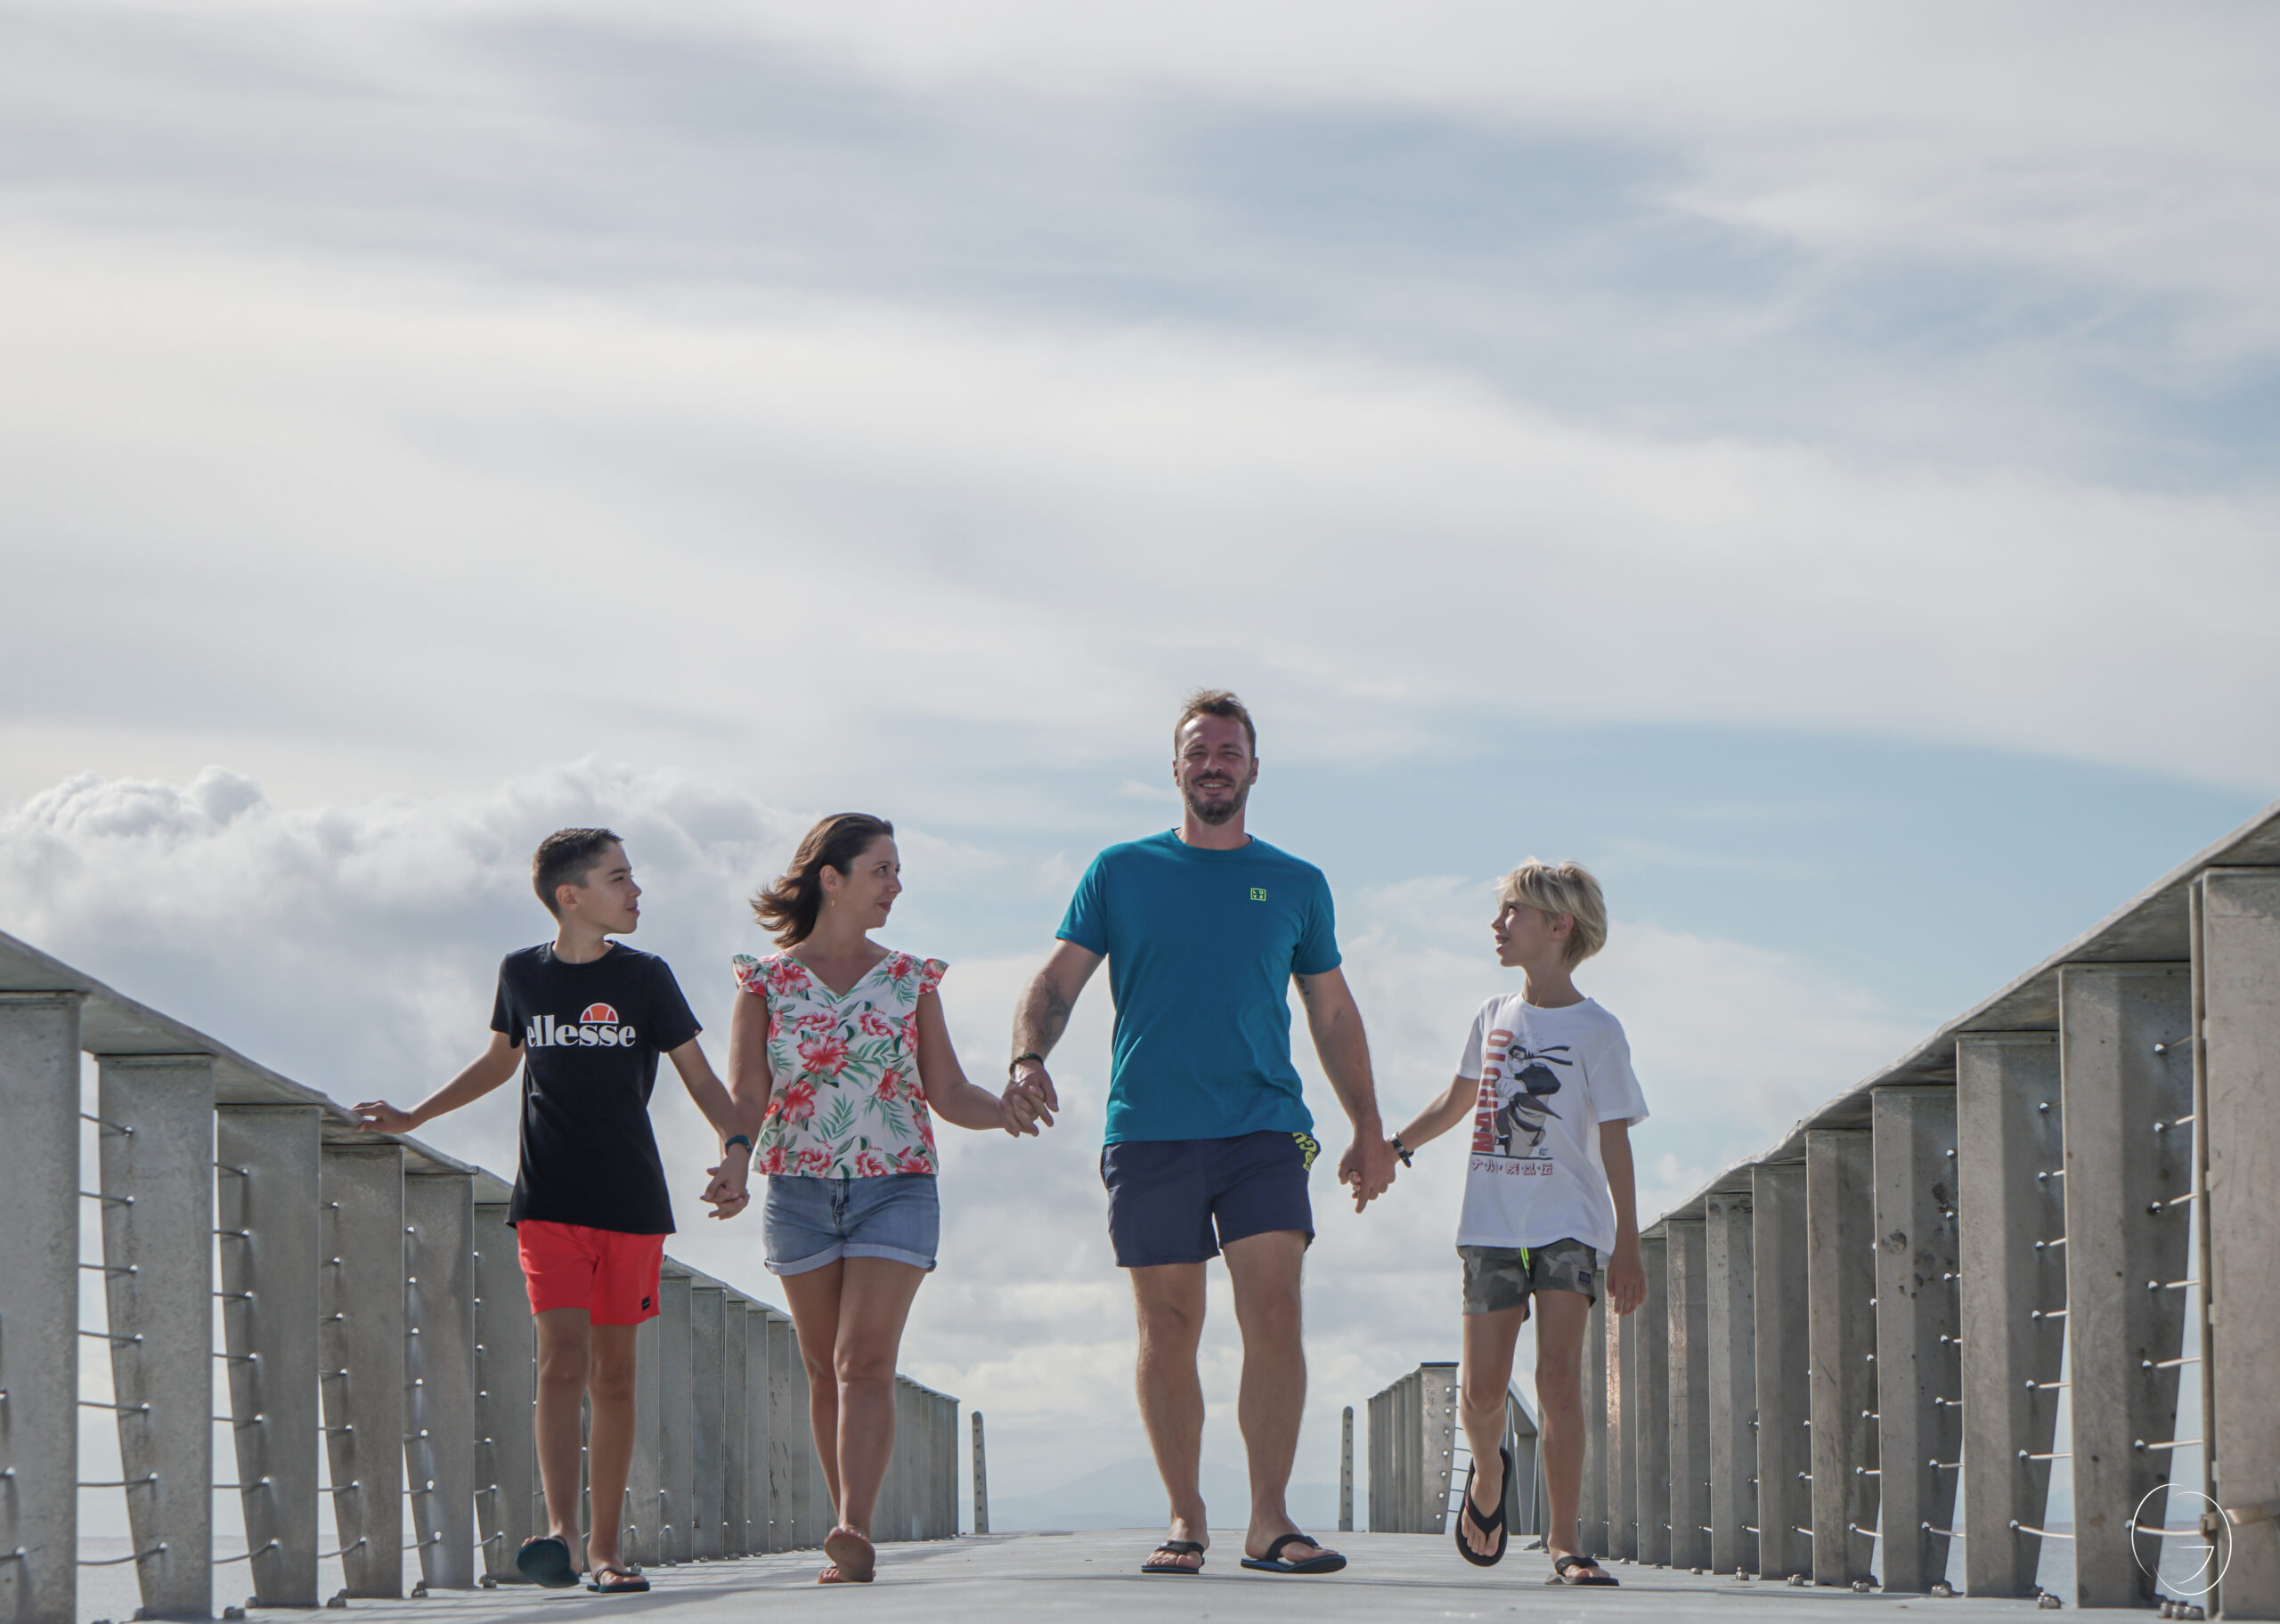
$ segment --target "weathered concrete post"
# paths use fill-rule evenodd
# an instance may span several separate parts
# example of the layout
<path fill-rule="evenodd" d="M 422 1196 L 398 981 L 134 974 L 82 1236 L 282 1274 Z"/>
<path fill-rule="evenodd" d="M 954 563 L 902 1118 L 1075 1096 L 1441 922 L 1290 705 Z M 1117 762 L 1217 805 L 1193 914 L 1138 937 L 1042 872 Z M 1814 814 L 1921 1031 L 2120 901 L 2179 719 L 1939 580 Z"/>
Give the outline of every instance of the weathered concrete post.
<path fill-rule="evenodd" d="M 624 1504 L 620 1509 L 628 1559 L 640 1564 L 662 1563 L 669 1559 L 663 1530 L 668 1518 L 664 1508 L 663 1445 L 664 1376 L 662 1360 L 663 1329 L 661 1314 L 640 1323 L 636 1333 L 635 1434 Z M 602 1512 L 596 1507 L 590 1513 L 598 1522 Z"/>
<path fill-rule="evenodd" d="M 983 1415 L 977 1409 L 972 1413 L 972 1478 L 973 1509 L 973 1533 L 986 1536 L 990 1531 L 989 1527 L 986 1457 Z"/>
<path fill-rule="evenodd" d="M 1608 1523 L 1608 1443 L 1610 1422 L 1608 1387 L 1608 1314 L 1603 1287 L 1589 1312 L 1581 1358 L 1581 1421 L 1584 1435 L 1584 1455 L 1576 1536 L 1582 1551 L 1589 1555 L 1610 1551 Z"/>
<path fill-rule="evenodd" d="M 2060 1041 L 2065 1160 L 2066 1259 L 2077 1601 L 2083 1606 L 2145 1605 L 2155 1596 L 2152 1564 L 2133 1553 L 2132 1520 L 2142 1502 L 2147 1525 L 2162 1526 L 2173 1446 L 2186 1288 L 2191 1271 L 2187 1204 L 2192 1180 L 2193 1067 L 2185 1041 L 2192 1033 L 2189 967 L 2178 964 L 2069 964 L 2059 971 Z"/>
<path fill-rule="evenodd" d="M 2280 1184 L 2280 873 L 2270 868 L 2206 870 L 2196 890 L 2196 936 L 2204 1122 L 2209 1337 L 2206 1346 L 2214 1496 L 2226 1511 L 2231 1554 L 2219 1595 L 2225 1619 L 2280 1620 L 2280 1387 L 2271 1379 L 2272 1353 L 2280 1338 L 2280 1206 L 2272 1196 Z"/>
<path fill-rule="evenodd" d="M 770 1493 L 775 1536 L 771 1550 L 802 1549 L 810 1543 L 810 1479 L 812 1457 L 806 1372 L 790 1318 L 770 1310 Z"/>
<path fill-rule="evenodd" d="M 1706 1219 L 1673 1218 L 1667 1222 L 1670 1422 L 1668 1433 L 1670 1559 L 1672 1567 L 1701 1568 L 1710 1562 L 1710 1529 L 1708 1290 Z"/>
<path fill-rule="evenodd" d="M 1352 1531 L 1354 1527 L 1353 1483 L 1353 1441 L 1354 1412 L 1351 1405 L 1343 1409 L 1341 1421 L 1340 1474 L 1339 1525 L 1340 1531 Z M 977 1441 L 979 1436 L 979 1417 L 977 1413 L 976 1421 Z"/>
<path fill-rule="evenodd" d="M 1870 1134 L 1859 1129 L 1808 1129 L 1805 1135 L 1808 1227 L 1812 1236 L 1807 1265 L 1812 1445 L 1813 1579 L 1819 1584 L 1846 1584 L 1869 1578 L 1877 1511 L 1877 1409 L 1873 1182 Z"/>
<path fill-rule="evenodd" d="M 1672 1510 L 1668 1241 L 1658 1227 L 1641 1238 L 1648 1292 L 1641 1305 L 1625 1324 L 1637 1327 L 1636 1391 L 1632 1407 L 1638 1561 L 1661 1565 L 1670 1563 L 1672 1549 Z"/>
<path fill-rule="evenodd" d="M 322 1158 L 323 1253 L 320 1360 L 328 1458 L 346 1594 L 352 1597 L 401 1597 L 406 1371 L 403 1149 L 385 1143 L 324 1147 Z"/>
<path fill-rule="evenodd" d="M 261 1423 L 232 1427 L 254 1597 L 264 1606 L 312 1608 L 319 1605 L 320 1496 L 311 1493 L 322 1433 L 319 1406 L 321 1249 L 321 1111 L 316 1106 L 225 1106 L 216 1109 L 216 1191 L 225 1348 L 232 1419 Z"/>
<path fill-rule="evenodd" d="M 773 1329 L 769 1309 L 756 1302 L 746 1303 L 745 1381 L 746 1384 L 745 1506 L 750 1530 L 748 1549 L 756 1554 L 776 1549 L 770 1498 L 771 1416 L 770 1390 L 770 1339 Z"/>
<path fill-rule="evenodd" d="M 1959 1270 L 1955 1090 L 1946 1086 L 1885 1086 L 1872 1095 L 1877 1371 L 1884 1589 L 1921 1593 L 1945 1578 L 1960 1450 L 1960 1381 L 1956 1276 Z"/>
<path fill-rule="evenodd" d="M 476 1507 L 484 1574 L 497 1582 L 523 1582 L 515 1558 L 525 1540 L 543 1529 L 533 1526 L 535 1354 L 533 1318 L 514 1230 L 507 1224 L 509 1207 L 505 1203 L 477 1203 L 474 1208 L 475 1237 L 477 1440 Z"/>
<path fill-rule="evenodd" d="M 1755 1165 L 1752 1170 L 1752 1227 L 1757 1503 L 1756 1533 L 1762 1573 L 1772 1578 L 1812 1571 L 1810 1390 L 1805 1166 L 1801 1162 Z"/>
<path fill-rule="evenodd" d="M 688 1510 L 688 1555 L 696 1559 L 716 1559 L 722 1555 L 722 1477 L 724 1456 L 721 1433 L 726 1411 L 722 1386 L 725 1296 L 721 1287 L 692 1283 L 689 1295 L 690 1372 L 688 1405 L 691 1417 L 691 1496 Z"/>
<path fill-rule="evenodd" d="M 722 1554 L 732 1557 L 751 1554 L 749 1514 L 746 1506 L 748 1422 L 747 1355 L 748 1300 L 732 1292 L 724 1295 L 721 1330 L 721 1389 L 722 1396 L 721 1442 L 720 1469 L 720 1514 Z"/>
<path fill-rule="evenodd" d="M 210 1055 L 102 1057 L 96 1116 L 134 1132 L 99 1134 L 104 1257 L 122 1478 L 144 1617 L 204 1620 L 212 1617 L 212 1353 L 215 1160 L 213 1152 L 214 1068 Z M 77 1291 L 47 1311 L 68 1312 Z M 240 1417 L 238 1428 L 261 1425 L 258 1417 Z"/>
<path fill-rule="evenodd" d="M 1756 1415 L 1752 1207 L 1748 1194 L 1727 1191 L 1710 1194 L 1706 1209 L 1707 1446 L 1710 1480 L 1710 1563 L 1714 1570 L 1727 1573 L 1757 1571 L 1756 1509 Z"/>
<path fill-rule="evenodd" d="M 1963 1551 L 1966 1587 L 1973 1596 L 2024 1596 L 2035 1594 L 2041 1539 L 2022 1530 L 2041 1529 L 2048 1490 L 2066 1308 L 2058 1045 L 2055 1033 L 1962 1034 L 1957 1044 L 1958 1163 L 1965 1222 L 1958 1237 L 1965 1534 Z"/>
<path fill-rule="evenodd" d="M 1640 1547 L 1636 1510 L 1635 1440 L 1637 1387 L 1634 1373 L 1637 1341 L 1636 1326 L 1643 1309 L 1625 1317 L 1607 1316 L 1606 1374 L 1608 1425 L 1607 1429 L 1608 1554 L 1619 1559 L 1638 1557 Z"/>
<path fill-rule="evenodd" d="M 670 1564 L 690 1559 L 694 1510 L 695 1461 L 693 1431 L 696 1417 L 691 1400 L 691 1276 L 669 1261 L 662 1271 L 659 1287 L 658 1344 L 659 1395 L 659 1469 L 661 1518 L 661 1560 Z"/>
<path fill-rule="evenodd" d="M 422 1578 L 430 1589 L 471 1589 L 476 1584 L 474 1498 L 477 1429 L 475 1311 L 476 1273 L 472 1174 L 449 1172 L 410 1176 L 404 1180 L 408 1405 L 404 1445 Z"/>
<path fill-rule="evenodd" d="M 78 1302 L 80 1049 L 78 995 L 68 993 L 0 992 L 0 1550 L 22 1552 L 15 1561 L 0 1561 L 0 1616 L 16 1624 L 75 1624 L 77 1612 L 78 1343 L 76 1315 L 57 1309 Z M 118 1135 L 119 1127 L 98 1126 L 102 1139 Z"/>

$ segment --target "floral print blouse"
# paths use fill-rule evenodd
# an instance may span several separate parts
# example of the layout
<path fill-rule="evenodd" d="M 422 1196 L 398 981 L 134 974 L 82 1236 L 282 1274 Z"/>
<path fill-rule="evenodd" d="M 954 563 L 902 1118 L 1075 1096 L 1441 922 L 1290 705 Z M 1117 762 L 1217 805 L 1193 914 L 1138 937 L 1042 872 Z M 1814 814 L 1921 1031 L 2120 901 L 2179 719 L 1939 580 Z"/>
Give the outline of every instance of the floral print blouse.
<path fill-rule="evenodd" d="M 848 1178 L 937 1173 L 934 1141 L 916 1068 L 918 999 L 936 987 L 948 965 L 892 952 L 843 995 L 835 994 L 787 951 L 760 959 L 740 954 L 731 961 L 738 985 L 748 994 L 764 997 L 769 1012 L 767 1051 L 773 1087 L 752 1167 L 761 1174 Z"/>

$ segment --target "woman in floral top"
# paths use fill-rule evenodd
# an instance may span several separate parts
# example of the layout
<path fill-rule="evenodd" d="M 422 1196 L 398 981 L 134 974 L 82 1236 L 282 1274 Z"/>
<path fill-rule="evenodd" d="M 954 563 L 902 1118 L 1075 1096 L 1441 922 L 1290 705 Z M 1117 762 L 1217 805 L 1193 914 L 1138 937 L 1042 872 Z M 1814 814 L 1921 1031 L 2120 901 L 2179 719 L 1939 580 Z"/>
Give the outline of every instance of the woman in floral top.
<path fill-rule="evenodd" d="M 783 950 L 761 960 L 739 955 L 729 1061 L 737 1098 L 767 1100 L 753 1170 L 770 1176 L 764 1214 L 767 1267 L 783 1279 L 810 1383 L 811 1428 L 837 1514 L 819 1582 L 868 1582 L 875 1568 L 868 1526 L 894 1442 L 894 1375 L 902 1329 L 919 1284 L 934 1265 L 940 1223 L 932 1118 L 971 1129 L 1034 1134 L 1040 1112 L 1032 1095 L 1012 1085 L 1001 1098 L 968 1083 L 958 1065 L 936 989 L 947 966 L 871 942 L 902 889 L 892 824 L 864 814 L 842 814 L 820 821 L 802 841 L 789 870 L 753 905 Z"/>

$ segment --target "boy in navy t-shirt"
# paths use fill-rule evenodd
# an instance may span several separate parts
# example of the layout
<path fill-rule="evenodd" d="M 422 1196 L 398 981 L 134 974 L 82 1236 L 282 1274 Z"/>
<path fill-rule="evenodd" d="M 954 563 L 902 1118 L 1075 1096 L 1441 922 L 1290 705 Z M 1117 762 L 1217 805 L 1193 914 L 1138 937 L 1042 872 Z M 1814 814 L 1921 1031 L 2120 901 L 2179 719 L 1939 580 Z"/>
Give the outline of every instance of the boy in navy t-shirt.
<path fill-rule="evenodd" d="M 402 1134 L 488 1093 L 523 1071 L 519 1165 L 509 1212 L 537 1329 L 537 1449 L 550 1526 L 517 1551 L 517 1567 L 538 1584 L 559 1588 L 575 1585 L 582 1400 L 593 1403 L 587 1467 L 593 1506 L 622 1506 L 633 1445 L 635 1332 L 656 1313 L 663 1243 L 675 1224 L 647 1109 L 661 1054 L 670 1057 L 692 1098 L 723 1138 L 721 1163 L 704 1198 L 724 1218 L 743 1208 L 753 1126 L 712 1072 L 696 1040 L 700 1028 L 665 962 L 607 938 L 638 928 L 639 892 L 619 839 L 607 829 L 568 829 L 548 837 L 533 857 L 533 889 L 559 925 L 555 941 L 509 954 L 501 966 L 488 1051 L 446 1085 L 408 1111 L 376 1100 L 356 1107 L 365 1128 Z M 590 1589 L 606 1594 L 646 1591 L 648 1580 L 622 1559 L 619 1515 L 601 1511 L 584 1547 Z"/>

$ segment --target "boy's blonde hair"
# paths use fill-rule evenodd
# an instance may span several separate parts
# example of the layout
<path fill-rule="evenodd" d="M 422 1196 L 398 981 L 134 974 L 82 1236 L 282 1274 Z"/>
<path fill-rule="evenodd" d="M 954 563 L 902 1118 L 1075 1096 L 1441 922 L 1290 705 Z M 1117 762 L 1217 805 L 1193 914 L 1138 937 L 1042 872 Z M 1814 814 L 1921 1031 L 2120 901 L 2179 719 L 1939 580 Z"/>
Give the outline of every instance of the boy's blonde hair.
<path fill-rule="evenodd" d="M 1608 939 L 1608 922 L 1604 898 L 1599 882 L 1586 869 L 1570 860 L 1550 865 L 1532 857 L 1501 880 L 1498 889 L 1500 899 L 1529 906 L 1549 915 L 1569 914 L 1575 922 L 1564 954 L 1570 969 L 1600 951 Z"/>

